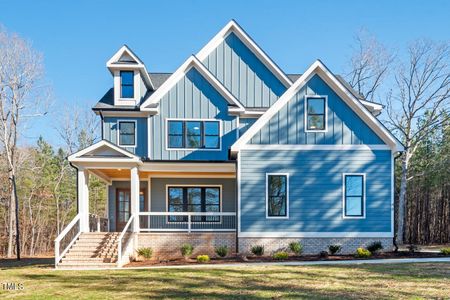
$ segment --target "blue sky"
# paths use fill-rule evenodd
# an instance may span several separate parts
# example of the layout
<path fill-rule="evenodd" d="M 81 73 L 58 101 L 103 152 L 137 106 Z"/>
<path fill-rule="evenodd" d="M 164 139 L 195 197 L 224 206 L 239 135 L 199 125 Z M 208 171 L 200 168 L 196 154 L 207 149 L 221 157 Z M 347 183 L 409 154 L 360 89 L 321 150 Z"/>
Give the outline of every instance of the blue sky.
<path fill-rule="evenodd" d="M 47 80 L 53 87 L 53 100 L 55 109 L 74 103 L 88 107 L 92 107 L 112 84 L 112 78 L 105 66 L 106 61 L 125 43 L 144 61 L 150 72 L 172 72 L 191 54 L 196 53 L 205 44 L 233 17 L 286 73 L 301 73 L 318 57 L 335 73 L 342 73 L 352 53 L 351 47 L 355 33 L 363 27 L 389 47 L 395 49 L 404 49 L 411 40 L 424 37 L 436 40 L 448 40 L 450 36 L 450 1 L 285 1 L 249 0 L 199 1 L 47 1 L 6 1 L 0 0 L 0 23 L 10 31 L 30 40 L 35 48 L 43 53 Z M 31 144 L 41 134 L 55 145 L 59 142 L 53 127 L 54 114 L 50 114 L 33 124 L 33 128 L 26 133 L 25 140 Z"/>

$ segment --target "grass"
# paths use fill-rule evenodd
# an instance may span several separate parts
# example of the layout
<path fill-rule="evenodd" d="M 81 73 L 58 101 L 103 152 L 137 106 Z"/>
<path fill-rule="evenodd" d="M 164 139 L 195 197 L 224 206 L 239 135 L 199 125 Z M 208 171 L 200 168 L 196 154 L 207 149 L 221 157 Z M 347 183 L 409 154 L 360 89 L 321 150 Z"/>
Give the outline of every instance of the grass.
<path fill-rule="evenodd" d="M 440 298 L 445 299 L 450 297 L 450 263 L 432 263 L 385 265 L 321 266 L 302 266 L 292 267 L 272 266 L 232 267 L 191 269 L 185 268 L 126 270 L 82 271 L 67 271 L 50 269 L 51 260 L 34 261 L 36 262 L 16 266 L 11 262 L 0 261 L 0 283 L 11 282 L 24 284 L 24 290 L 14 291 L 4 291 L 0 285 L 0 299 L 10 299 L 14 298 L 27 299 L 69 298 L 80 299 L 107 298 L 113 299 L 132 298 L 142 299 L 147 298 L 226 298 L 233 299 L 237 298 L 256 299 L 272 298 L 359 299 L 381 299 L 392 298 L 401 299 Z"/>

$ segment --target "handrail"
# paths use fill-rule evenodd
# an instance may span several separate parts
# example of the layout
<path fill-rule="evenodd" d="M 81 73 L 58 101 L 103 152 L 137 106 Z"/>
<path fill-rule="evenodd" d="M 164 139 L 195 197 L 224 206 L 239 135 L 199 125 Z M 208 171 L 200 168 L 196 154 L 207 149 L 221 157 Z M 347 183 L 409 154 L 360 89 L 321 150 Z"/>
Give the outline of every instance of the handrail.
<path fill-rule="evenodd" d="M 62 252 L 60 255 L 60 248 L 59 250 L 61 240 L 62 240 L 81 218 L 80 214 L 77 214 L 74 218 L 64 229 L 56 238 L 54 241 L 55 243 L 55 266 L 58 264 L 61 259 L 76 240 L 80 234 L 80 228 L 77 233 L 68 245 Z"/>
<path fill-rule="evenodd" d="M 122 240 L 125 234 L 128 229 L 128 228 L 132 222 L 134 218 L 134 215 L 131 215 L 129 219 L 124 228 L 119 236 L 118 241 L 118 261 L 117 259 L 118 264 L 120 264 L 122 259 Z"/>
<path fill-rule="evenodd" d="M 189 216 L 187 215 L 196 216 L 236 216 L 236 212 L 139 212 L 140 217 L 141 216 Z"/>

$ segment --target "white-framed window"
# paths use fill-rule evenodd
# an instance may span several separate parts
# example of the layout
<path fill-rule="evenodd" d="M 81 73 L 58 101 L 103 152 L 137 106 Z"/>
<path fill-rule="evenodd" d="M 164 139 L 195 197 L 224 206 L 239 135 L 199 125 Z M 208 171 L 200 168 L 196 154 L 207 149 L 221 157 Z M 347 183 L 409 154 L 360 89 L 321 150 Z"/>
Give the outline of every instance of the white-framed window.
<path fill-rule="evenodd" d="M 136 147 L 137 143 L 137 122 L 134 120 L 118 120 L 117 123 L 117 143 L 119 146 L 128 147 Z"/>
<path fill-rule="evenodd" d="M 366 215 L 366 173 L 343 173 L 343 219 L 364 219 Z"/>
<path fill-rule="evenodd" d="M 166 119 L 166 149 L 171 150 L 221 150 L 221 124 L 220 120 L 212 119 Z"/>
<path fill-rule="evenodd" d="M 328 121 L 327 114 L 328 111 L 327 106 L 327 102 L 328 97 L 319 95 L 306 95 L 305 98 L 305 132 L 327 132 L 327 119 Z"/>
<path fill-rule="evenodd" d="M 289 173 L 266 173 L 266 218 L 289 218 Z"/>

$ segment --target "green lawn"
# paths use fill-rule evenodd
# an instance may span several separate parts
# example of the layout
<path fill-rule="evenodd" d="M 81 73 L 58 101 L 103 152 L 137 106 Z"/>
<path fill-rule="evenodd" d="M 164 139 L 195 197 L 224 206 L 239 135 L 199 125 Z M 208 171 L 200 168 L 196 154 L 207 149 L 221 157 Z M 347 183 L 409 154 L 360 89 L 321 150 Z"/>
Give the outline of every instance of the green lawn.
<path fill-rule="evenodd" d="M 176 268 L 172 269 L 88 271 L 70 271 L 54 270 L 43 264 L 15 267 L 4 263 L 0 265 L 0 283 L 10 282 L 21 283 L 25 286 L 22 291 L 10 291 L 0 290 L 0 298 L 40 299 L 57 298 L 126 298 L 130 299 L 139 298 L 233 298 L 315 298 L 324 299 L 347 298 L 352 299 L 368 298 L 372 299 L 401 298 L 407 299 L 428 298 L 450 299 L 450 264 L 446 263 L 342 266 L 260 267 L 234 267 L 190 269 Z"/>

